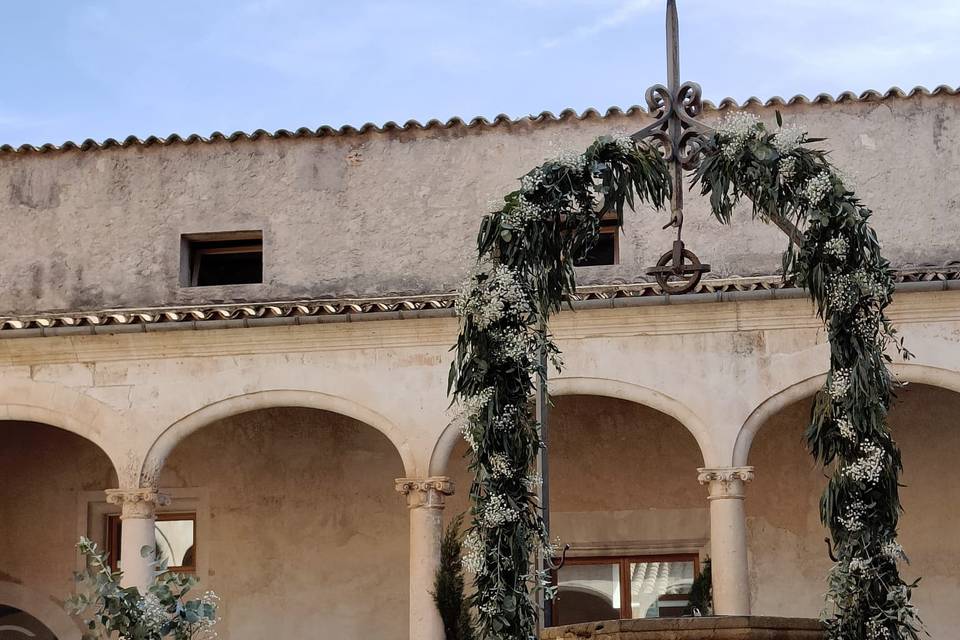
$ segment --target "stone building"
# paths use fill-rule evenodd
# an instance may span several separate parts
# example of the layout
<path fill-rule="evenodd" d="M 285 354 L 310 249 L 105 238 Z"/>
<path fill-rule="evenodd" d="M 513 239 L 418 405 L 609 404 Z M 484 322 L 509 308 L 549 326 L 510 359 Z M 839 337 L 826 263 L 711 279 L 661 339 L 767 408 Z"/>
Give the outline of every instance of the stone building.
<path fill-rule="evenodd" d="M 490 200 L 513 188 L 518 175 L 561 150 L 584 147 L 601 133 L 636 131 L 650 120 L 636 108 L 521 118 L 224 135 L 95 141 L 0 151 L 0 220 L 7 237 L 0 259 L 0 623 L 28 627 L 41 639 L 76 640 L 81 632 L 62 607 L 80 562 L 74 544 L 84 534 L 107 546 L 134 585 L 145 578 L 140 544 L 156 539 L 171 559 L 222 596 L 222 637 L 238 640 L 281 638 L 440 639 L 430 591 L 441 523 L 468 506 L 469 478 L 458 433 L 448 425 L 447 370 L 457 327 L 451 295 L 471 263 L 477 225 Z M 646 280 L 645 271 L 671 243 L 664 216 L 646 208 L 630 213 L 598 265 L 579 267 L 579 299 L 552 324 L 566 364 L 553 378 L 551 505 L 555 535 L 572 546 L 570 563 L 561 570 L 560 620 L 673 615 L 704 559 L 712 558 L 716 611 L 723 614 L 818 616 L 830 564 L 816 508 L 825 480 L 801 442 L 811 401 L 828 365 L 825 335 L 805 295 L 777 276 L 785 237 L 742 211 L 733 225 L 720 228 L 699 199 L 690 197 L 685 233 L 686 244 L 714 268 L 695 293 L 668 298 Z M 904 455 L 902 541 L 913 561 L 905 575 L 924 577 L 915 597 L 934 637 L 950 637 L 960 617 L 960 263 L 960 94 L 943 89 L 707 105 L 705 120 L 742 107 L 772 123 L 774 112 L 829 140 L 832 156 L 875 210 L 874 224 L 899 275 L 892 315 L 916 359 L 892 365 L 906 383 L 891 418 Z"/>

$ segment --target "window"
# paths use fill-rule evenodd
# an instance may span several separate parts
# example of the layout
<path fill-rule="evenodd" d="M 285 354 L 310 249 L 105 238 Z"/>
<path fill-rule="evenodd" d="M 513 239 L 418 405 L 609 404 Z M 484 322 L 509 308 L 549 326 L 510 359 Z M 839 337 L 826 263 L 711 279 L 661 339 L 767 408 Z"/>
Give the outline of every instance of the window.
<path fill-rule="evenodd" d="M 240 232 L 183 235 L 181 243 L 181 286 L 204 286 L 261 283 L 263 279 L 263 250 L 262 231 L 244 231 Z"/>
<path fill-rule="evenodd" d="M 597 242 L 586 257 L 575 261 L 575 267 L 614 265 L 619 263 L 619 246 L 620 226 L 617 221 L 616 214 L 612 212 L 604 215 L 600 223 L 600 234 Z"/>
<path fill-rule="evenodd" d="M 682 615 L 688 604 L 688 596 L 694 579 L 699 571 L 699 557 L 692 554 L 678 555 L 577 557 L 567 559 L 563 567 L 553 574 L 558 593 L 554 606 L 554 624 L 560 625 L 616 619 L 675 617 Z"/>
<path fill-rule="evenodd" d="M 161 557 L 167 561 L 169 570 L 181 573 L 196 573 L 196 513 L 159 513 L 156 517 L 155 531 L 158 549 Z M 119 515 L 109 515 L 107 525 L 107 537 L 106 550 L 111 568 L 115 570 L 121 569 L 119 560 L 121 550 L 122 530 L 122 521 Z"/>

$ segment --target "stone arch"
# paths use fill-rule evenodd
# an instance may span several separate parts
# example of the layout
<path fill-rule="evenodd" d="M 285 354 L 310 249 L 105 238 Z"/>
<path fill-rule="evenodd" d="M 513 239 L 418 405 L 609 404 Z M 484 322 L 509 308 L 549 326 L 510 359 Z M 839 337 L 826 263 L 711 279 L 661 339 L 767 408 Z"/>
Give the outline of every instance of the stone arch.
<path fill-rule="evenodd" d="M 128 455 L 122 444 L 123 439 L 117 436 L 125 431 L 125 424 L 121 416 L 108 406 L 88 396 L 71 389 L 51 383 L 11 383 L 5 382 L 0 385 L 0 420 L 32 422 L 48 425 L 76 434 L 93 443 L 106 454 L 118 476 L 121 486 L 127 481 L 135 479 L 139 469 L 128 461 Z"/>
<path fill-rule="evenodd" d="M 283 407 L 311 408 L 340 414 L 357 420 L 379 431 L 387 437 L 400 456 L 407 475 L 414 474 L 416 468 L 414 458 L 406 437 L 394 423 L 378 413 L 349 399 L 316 391 L 288 389 L 265 390 L 224 398 L 190 412 L 166 428 L 152 444 L 145 458 L 140 475 L 141 486 L 152 486 L 156 483 L 164 463 L 171 451 L 188 436 L 203 427 L 223 418 L 260 409 Z"/>
<path fill-rule="evenodd" d="M 45 625 L 60 640 L 80 640 L 82 635 L 80 629 L 70 616 L 47 595 L 12 582 L 0 582 L 0 605 L 6 605 L 14 607 L 29 614 Z"/>
<path fill-rule="evenodd" d="M 550 396 L 579 395 L 600 396 L 624 400 L 649 407 L 675 419 L 694 436 L 706 466 L 713 466 L 715 457 L 709 432 L 704 422 L 693 410 L 674 398 L 660 391 L 631 383 L 613 379 L 588 377 L 562 377 L 549 381 Z M 430 461 L 430 475 L 444 475 L 447 469 L 450 457 L 460 434 L 455 424 L 449 424 L 445 429 L 436 443 Z"/>
<path fill-rule="evenodd" d="M 770 396 L 755 408 L 741 427 L 736 440 L 732 462 L 733 466 L 743 466 L 747 464 L 752 443 L 757 434 L 769 418 L 790 404 L 811 396 L 823 385 L 826 379 L 826 371 L 797 381 Z M 892 373 L 901 380 L 945 389 L 960 393 L 960 372 L 916 363 L 894 363 L 888 366 Z"/>

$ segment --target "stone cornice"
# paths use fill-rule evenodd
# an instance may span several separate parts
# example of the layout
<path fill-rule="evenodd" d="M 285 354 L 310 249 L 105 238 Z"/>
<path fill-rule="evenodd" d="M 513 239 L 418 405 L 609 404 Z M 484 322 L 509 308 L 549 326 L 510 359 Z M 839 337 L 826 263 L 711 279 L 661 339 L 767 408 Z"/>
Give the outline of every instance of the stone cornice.
<path fill-rule="evenodd" d="M 273 354 L 297 352 L 301 353 L 366 349 L 416 350 L 425 358 L 431 350 L 439 365 L 447 356 L 448 347 L 456 340 L 457 325 L 455 317 L 450 316 L 410 322 L 359 322 L 295 326 L 270 326 L 247 331 L 162 331 L 131 334 L 77 335 L 0 340 L 0 366 L 5 366 Z M 574 313 L 562 312 L 551 322 L 551 330 L 563 350 L 569 348 L 567 341 L 596 338 L 609 339 L 751 331 L 804 330 L 819 331 L 823 326 L 801 290 L 798 296 L 751 301 L 714 299 L 718 304 L 690 304 L 640 305 L 629 308 L 586 308 Z M 898 295 L 888 315 L 899 326 L 960 322 L 960 290 Z"/>

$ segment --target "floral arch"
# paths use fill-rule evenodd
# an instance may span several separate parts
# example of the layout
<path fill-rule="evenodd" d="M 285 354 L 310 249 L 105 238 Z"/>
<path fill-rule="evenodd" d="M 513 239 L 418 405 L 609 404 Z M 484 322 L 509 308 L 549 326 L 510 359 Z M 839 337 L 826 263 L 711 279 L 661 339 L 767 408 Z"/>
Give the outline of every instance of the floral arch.
<path fill-rule="evenodd" d="M 911 600 L 911 587 L 900 576 L 898 563 L 906 558 L 897 540 L 901 458 L 886 421 L 895 381 L 889 370 L 888 346 L 909 357 L 885 313 L 894 290 L 891 270 L 869 221 L 871 214 L 829 161 L 825 151 L 808 145 L 820 142 L 794 126 L 783 126 L 779 113 L 772 131 L 755 115 L 739 111 L 725 116 L 717 130 L 698 137 L 702 160 L 691 175 L 720 223 L 728 223 L 739 201 L 749 199 L 754 217 L 784 227 L 784 219 L 796 226 L 783 260 L 783 275 L 808 290 L 828 334 L 831 350 L 827 380 L 817 394 L 805 440 L 813 456 L 832 473 L 821 502 L 821 519 L 830 531 L 837 560 L 829 575 L 827 627 L 830 639 L 917 638 L 922 628 Z M 520 188 L 506 195 L 498 209 L 483 217 L 477 241 L 477 264 L 457 302 L 460 331 L 450 375 L 450 390 L 459 407 L 462 434 L 470 446 L 472 520 L 465 542 L 464 564 L 474 573 L 474 601 L 481 638 L 535 638 L 537 617 L 536 590 L 552 595 L 547 574 L 532 562 L 535 555 L 553 553 L 542 519 L 535 465 L 542 443 L 532 403 L 538 374 L 545 377 L 548 358 L 559 368 L 559 351 L 547 330 L 548 320 L 575 288 L 573 263 L 596 243 L 601 217 L 646 203 L 661 209 L 681 182 L 670 170 L 660 151 L 635 137 L 601 137 L 582 154 L 569 153 L 543 163 L 520 178 Z"/>

